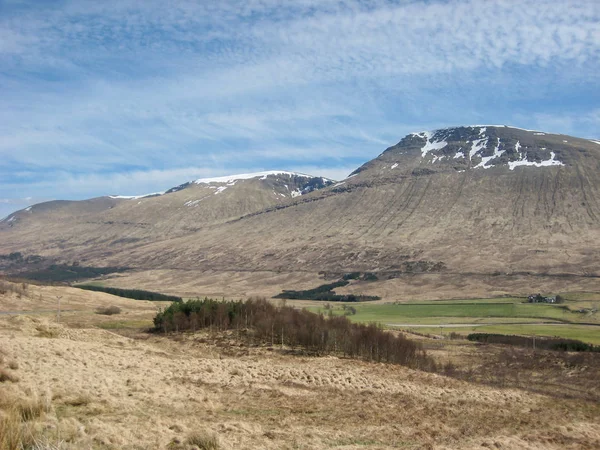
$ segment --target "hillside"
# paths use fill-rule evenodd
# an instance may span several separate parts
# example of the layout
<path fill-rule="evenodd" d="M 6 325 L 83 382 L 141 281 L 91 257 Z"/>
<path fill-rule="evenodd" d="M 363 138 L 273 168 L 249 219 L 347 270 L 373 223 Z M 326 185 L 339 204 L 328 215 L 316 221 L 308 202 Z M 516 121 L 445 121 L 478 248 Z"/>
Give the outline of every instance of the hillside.
<path fill-rule="evenodd" d="M 114 256 L 119 260 L 121 252 L 128 247 L 137 247 L 146 243 L 162 241 L 172 237 L 193 235 L 206 227 L 218 225 L 251 213 L 279 205 L 295 198 L 332 184 L 331 180 L 297 173 L 273 171 L 194 180 L 160 193 L 138 196 L 109 196 L 81 201 L 55 201 L 34 205 L 10 215 L 0 222 L 1 241 L 0 252 L 20 251 L 48 256 L 57 256 L 63 260 L 95 261 L 98 257 Z"/>
<path fill-rule="evenodd" d="M 355 271 L 377 272 L 384 281 L 368 285 L 370 292 L 423 294 L 439 292 L 446 294 L 480 285 L 479 292 L 498 293 L 555 287 L 591 288 L 597 284 L 600 229 L 600 143 L 574 137 L 501 126 L 471 126 L 410 134 L 373 160 L 358 168 L 348 179 L 302 196 L 282 198 L 280 191 L 261 188 L 257 193 L 249 189 L 224 206 L 215 202 L 235 193 L 235 186 L 217 193 L 228 184 L 187 186 L 168 195 L 134 200 L 119 200 L 118 204 L 94 215 L 94 222 L 83 214 L 76 222 L 72 215 L 62 216 L 74 225 L 58 233 L 41 220 L 22 228 L 3 226 L 1 252 L 13 250 L 60 254 L 66 258 L 80 258 L 100 265 L 125 265 L 141 269 L 129 279 L 141 284 L 163 282 L 188 289 L 211 286 L 209 293 L 224 293 L 225 282 L 237 294 L 251 293 L 253 288 L 267 294 L 280 287 L 280 283 L 313 287 L 321 271 L 334 274 Z M 249 281 L 247 273 L 261 272 L 260 280 Z M 244 183 L 259 185 L 263 180 L 254 178 Z"/>

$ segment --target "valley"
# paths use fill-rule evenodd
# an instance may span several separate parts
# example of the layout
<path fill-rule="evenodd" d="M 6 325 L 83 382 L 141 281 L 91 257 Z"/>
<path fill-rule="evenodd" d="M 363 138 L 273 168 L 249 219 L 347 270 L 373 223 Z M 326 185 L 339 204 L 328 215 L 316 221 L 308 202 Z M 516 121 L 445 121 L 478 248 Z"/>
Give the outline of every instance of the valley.
<path fill-rule="evenodd" d="M 268 345 L 248 345 L 236 339 L 236 333 L 197 332 L 163 336 L 146 333 L 158 308 L 167 304 L 120 298 L 103 293 L 56 286 L 4 284 L 6 292 L 0 296 L 1 309 L 51 309 L 59 295 L 66 310 L 58 324 L 54 313 L 0 317 L 1 364 L 0 403 L 6 411 L 33 411 L 18 418 L 24 422 L 25 438 L 50 448 L 119 448 L 128 449 L 151 448 L 260 448 L 295 449 L 328 448 L 355 449 L 361 448 L 458 449 L 493 448 L 524 449 L 595 448 L 600 442 L 598 365 L 597 354 L 568 354 L 472 343 L 463 339 L 441 339 L 411 335 L 439 364 L 439 373 L 424 372 L 396 365 L 298 353 Z M 96 308 L 118 305 L 122 313 L 112 316 L 96 314 Z"/>

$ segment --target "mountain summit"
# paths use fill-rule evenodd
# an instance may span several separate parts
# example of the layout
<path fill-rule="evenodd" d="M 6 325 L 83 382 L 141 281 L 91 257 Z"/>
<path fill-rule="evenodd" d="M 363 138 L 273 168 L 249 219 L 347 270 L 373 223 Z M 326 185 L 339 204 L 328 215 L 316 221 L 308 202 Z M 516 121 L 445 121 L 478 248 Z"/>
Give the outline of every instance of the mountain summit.
<path fill-rule="evenodd" d="M 468 170 L 508 169 L 512 171 L 522 167 L 537 168 L 556 166 L 574 165 L 589 152 L 593 153 L 598 142 L 579 138 L 505 126 L 475 125 L 411 133 L 394 146 L 389 148 L 376 159 L 365 164 L 354 172 L 354 175 L 367 169 L 392 170 L 397 168 L 402 164 L 408 164 L 419 173 L 432 173 L 448 171 L 462 172 Z"/>

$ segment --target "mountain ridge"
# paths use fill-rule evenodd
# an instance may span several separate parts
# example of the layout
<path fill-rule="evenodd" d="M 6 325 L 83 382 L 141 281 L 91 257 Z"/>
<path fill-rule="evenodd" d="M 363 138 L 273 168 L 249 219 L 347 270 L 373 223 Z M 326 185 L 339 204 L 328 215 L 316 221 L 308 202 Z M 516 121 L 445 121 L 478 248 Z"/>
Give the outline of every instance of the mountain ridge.
<path fill-rule="evenodd" d="M 232 183 L 231 179 L 188 185 L 172 194 L 132 201 L 108 199 L 119 205 L 84 217 L 63 216 L 73 223 L 69 229 L 55 229 L 45 224 L 0 229 L 4 238 L 0 250 L 28 250 L 84 260 L 92 264 L 135 267 L 140 273 L 175 270 L 184 278 L 193 276 L 192 285 L 203 285 L 203 274 L 263 273 L 286 274 L 291 283 L 302 274 L 339 273 L 358 271 L 400 274 L 390 281 L 401 293 L 403 284 L 415 283 L 414 275 L 436 274 L 448 281 L 497 274 L 520 274 L 532 280 L 569 274 L 580 283 L 588 274 L 597 274 L 600 234 L 600 146 L 594 141 L 568 136 L 508 127 L 472 126 L 409 134 L 342 180 L 295 197 L 290 193 L 303 185 L 290 174 L 283 179 L 257 177 Z M 270 282 L 254 281 L 257 290 Z M 510 290 L 510 278 L 502 289 Z M 157 210 L 166 217 L 158 220 Z M 287 182 L 297 182 L 293 190 Z M 231 283 L 219 278 L 218 283 Z"/>

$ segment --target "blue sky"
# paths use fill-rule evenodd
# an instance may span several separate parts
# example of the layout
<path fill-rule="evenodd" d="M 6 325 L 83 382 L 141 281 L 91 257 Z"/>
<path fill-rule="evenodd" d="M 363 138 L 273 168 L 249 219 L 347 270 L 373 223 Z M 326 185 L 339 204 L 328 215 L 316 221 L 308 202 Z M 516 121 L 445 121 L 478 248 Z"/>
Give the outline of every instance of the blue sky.
<path fill-rule="evenodd" d="M 172 1 L 0 0 L 0 217 L 36 202 L 52 199 L 79 199 L 110 194 L 132 195 L 163 190 L 195 178 L 274 169 L 292 170 L 340 179 L 412 131 L 471 124 L 504 124 L 599 139 L 600 133 L 600 3 L 596 0 L 563 1 L 459 0 L 454 1 L 318 0 L 277 1 L 273 0 Z"/>

